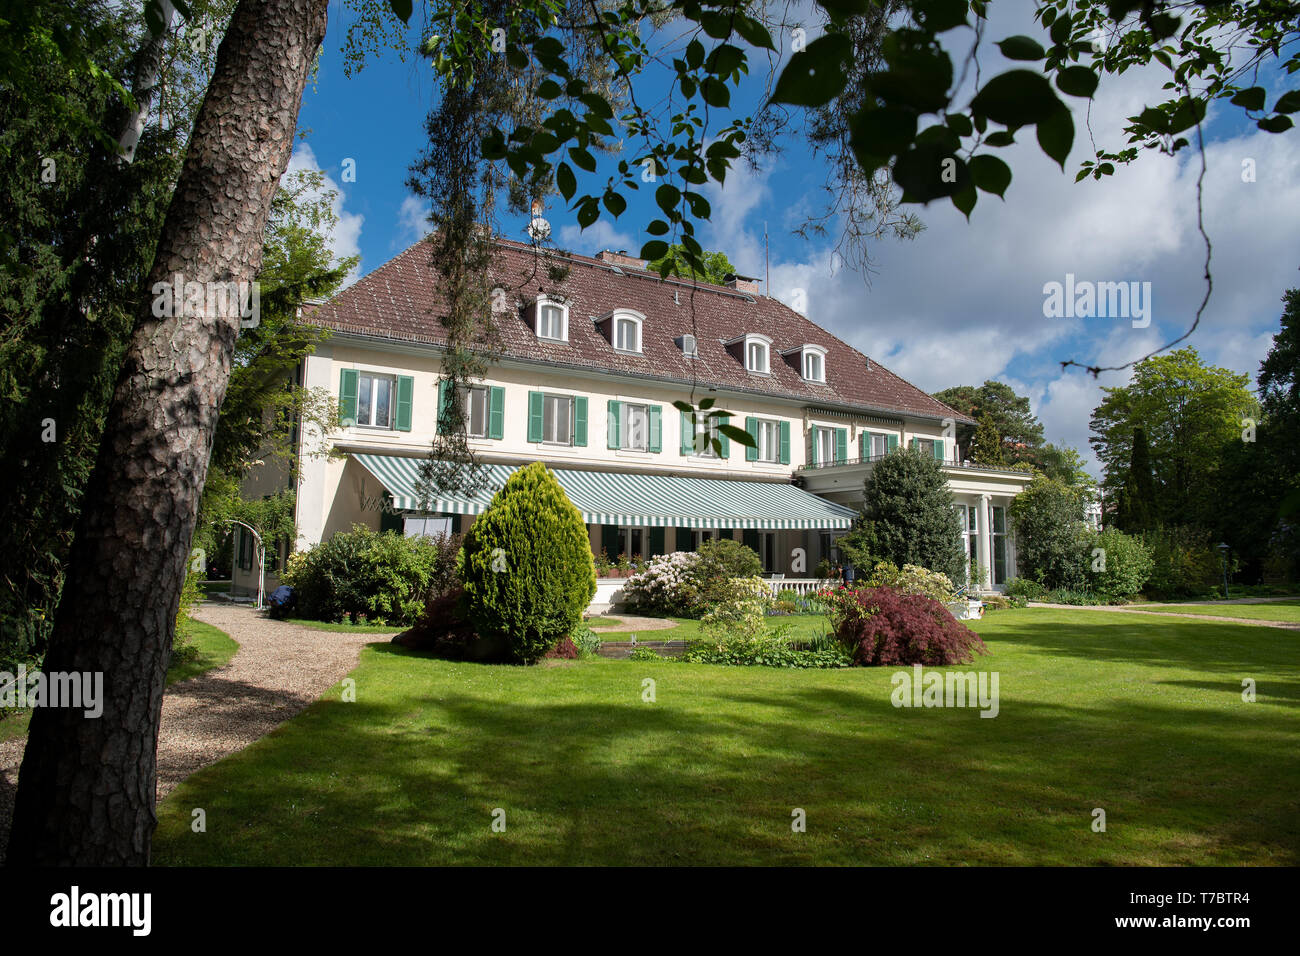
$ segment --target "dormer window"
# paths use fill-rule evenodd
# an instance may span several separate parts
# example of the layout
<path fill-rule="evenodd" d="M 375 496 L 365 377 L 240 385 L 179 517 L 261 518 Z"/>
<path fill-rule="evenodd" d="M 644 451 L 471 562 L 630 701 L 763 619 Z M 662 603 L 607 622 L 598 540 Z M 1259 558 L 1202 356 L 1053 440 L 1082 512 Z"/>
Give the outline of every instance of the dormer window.
<path fill-rule="evenodd" d="M 696 337 L 691 334 L 685 334 L 676 340 L 686 358 L 698 358 L 698 347 Z"/>
<path fill-rule="evenodd" d="M 634 310 L 619 308 L 599 317 L 593 317 L 593 322 L 600 333 L 617 351 L 631 353 L 641 353 L 643 349 L 642 333 L 646 316 Z"/>
<path fill-rule="evenodd" d="M 772 339 L 760 333 L 746 333 L 723 343 L 731 354 L 742 363 L 750 373 L 765 375 L 771 374 L 770 359 Z"/>
<path fill-rule="evenodd" d="M 769 371 L 768 348 L 767 344 L 759 341 L 748 341 L 746 345 L 746 368 L 752 372 L 766 373 Z"/>
<path fill-rule="evenodd" d="M 804 380 L 809 382 L 824 383 L 826 379 L 825 350 L 817 346 L 805 345 L 801 351 L 802 359 L 802 368 L 801 373 Z"/>
<path fill-rule="evenodd" d="M 567 342 L 568 320 L 568 307 L 563 303 L 545 296 L 537 298 L 534 308 L 535 314 L 535 331 L 538 338 L 552 341 Z"/>
<path fill-rule="evenodd" d="M 640 320 L 629 315 L 616 315 L 614 319 L 614 345 L 618 350 L 631 352 L 641 352 L 641 325 Z"/>

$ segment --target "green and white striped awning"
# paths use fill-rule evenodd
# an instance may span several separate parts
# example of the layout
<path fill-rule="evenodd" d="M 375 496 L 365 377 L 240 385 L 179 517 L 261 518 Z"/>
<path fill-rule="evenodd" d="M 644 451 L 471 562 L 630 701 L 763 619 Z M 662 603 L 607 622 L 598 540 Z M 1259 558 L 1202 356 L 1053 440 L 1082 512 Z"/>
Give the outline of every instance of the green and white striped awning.
<path fill-rule="evenodd" d="M 595 524 L 692 528 L 699 529 L 732 528 L 768 530 L 803 529 L 849 529 L 858 512 L 784 483 L 553 469 L 554 474 L 587 523 Z M 396 510 L 422 514 L 480 514 L 517 466 L 481 465 L 485 483 L 476 496 L 438 495 L 424 503 L 416 489 L 421 458 L 356 454 L 352 456 L 386 488 Z"/>

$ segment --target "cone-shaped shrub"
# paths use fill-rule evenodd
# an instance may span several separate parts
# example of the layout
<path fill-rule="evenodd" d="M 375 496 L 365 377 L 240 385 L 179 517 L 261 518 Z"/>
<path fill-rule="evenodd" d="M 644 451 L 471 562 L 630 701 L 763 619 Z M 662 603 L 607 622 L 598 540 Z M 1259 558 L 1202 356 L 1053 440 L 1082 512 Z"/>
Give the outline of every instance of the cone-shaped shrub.
<path fill-rule="evenodd" d="M 596 575 L 586 525 L 552 473 L 539 461 L 515 471 L 465 537 L 464 586 L 468 617 L 481 636 L 503 636 L 508 641 L 514 660 L 533 664 L 578 626 L 596 590 Z"/>

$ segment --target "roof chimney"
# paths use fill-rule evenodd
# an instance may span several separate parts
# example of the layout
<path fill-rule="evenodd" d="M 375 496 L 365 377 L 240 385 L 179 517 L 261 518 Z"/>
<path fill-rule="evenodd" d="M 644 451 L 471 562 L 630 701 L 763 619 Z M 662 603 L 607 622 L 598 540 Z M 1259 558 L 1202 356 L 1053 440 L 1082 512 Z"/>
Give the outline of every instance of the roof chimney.
<path fill-rule="evenodd" d="M 633 257 L 623 252 L 615 252 L 608 250 L 604 250 L 596 254 L 596 260 L 609 265 L 642 270 L 645 269 L 646 263 L 644 259 Z"/>
<path fill-rule="evenodd" d="M 729 274 L 726 278 L 726 283 L 727 287 L 740 292 L 755 295 L 759 295 L 759 282 L 756 278 L 743 276 L 736 274 Z"/>

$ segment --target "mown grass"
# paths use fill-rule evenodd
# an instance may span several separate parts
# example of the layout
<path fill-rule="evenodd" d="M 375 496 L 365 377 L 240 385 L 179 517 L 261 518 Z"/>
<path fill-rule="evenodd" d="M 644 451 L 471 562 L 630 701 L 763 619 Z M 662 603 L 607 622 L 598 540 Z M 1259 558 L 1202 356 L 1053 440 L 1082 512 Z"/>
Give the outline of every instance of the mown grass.
<path fill-rule="evenodd" d="M 1135 609 L 1156 613 L 1187 614 L 1202 614 L 1225 617 L 1284 622 L 1300 623 L 1300 598 L 1257 604 L 1213 604 L 1146 607 L 1136 604 Z"/>
<path fill-rule="evenodd" d="M 614 631 L 598 631 L 597 635 L 603 641 L 628 641 L 634 633 L 639 641 L 668 640 L 697 640 L 705 637 L 700 620 L 686 618 L 665 618 L 674 623 L 674 627 L 662 629 L 633 629 Z M 769 616 L 766 620 L 769 632 L 788 624 L 790 640 L 802 640 L 823 636 L 830 631 L 829 618 L 820 614 Z"/>
<path fill-rule="evenodd" d="M 153 859 L 160 864 L 1051 864 L 1295 864 L 1300 862 L 1300 666 L 1289 631 L 1210 622 L 1080 610 L 1027 609 L 997 612 L 974 624 L 991 649 L 974 667 L 999 673 L 1000 713 L 988 720 L 973 709 L 895 709 L 890 702 L 892 669 L 800 671 L 601 659 L 530 668 L 449 663 L 386 644 L 367 647 L 355 672 L 356 702 L 344 702 L 338 687 L 270 736 L 188 779 L 161 806 Z M 207 809 L 207 833 L 190 831 L 190 809 Z M 1256 680 L 1258 700 L 1242 701 L 1242 678 Z M 791 832 L 792 812 L 806 811 L 807 833 Z M 1106 810 L 1106 832 L 1093 832 L 1094 808 Z M 505 832 L 491 828 L 497 809 L 504 811 Z M 646 678 L 654 679 L 654 702 L 645 702 Z"/>
<path fill-rule="evenodd" d="M 397 634 L 407 629 L 407 625 L 396 624 L 376 625 L 356 625 L 348 623 L 335 623 L 296 618 L 287 618 L 287 622 L 318 630 L 343 633 L 366 634 Z"/>

